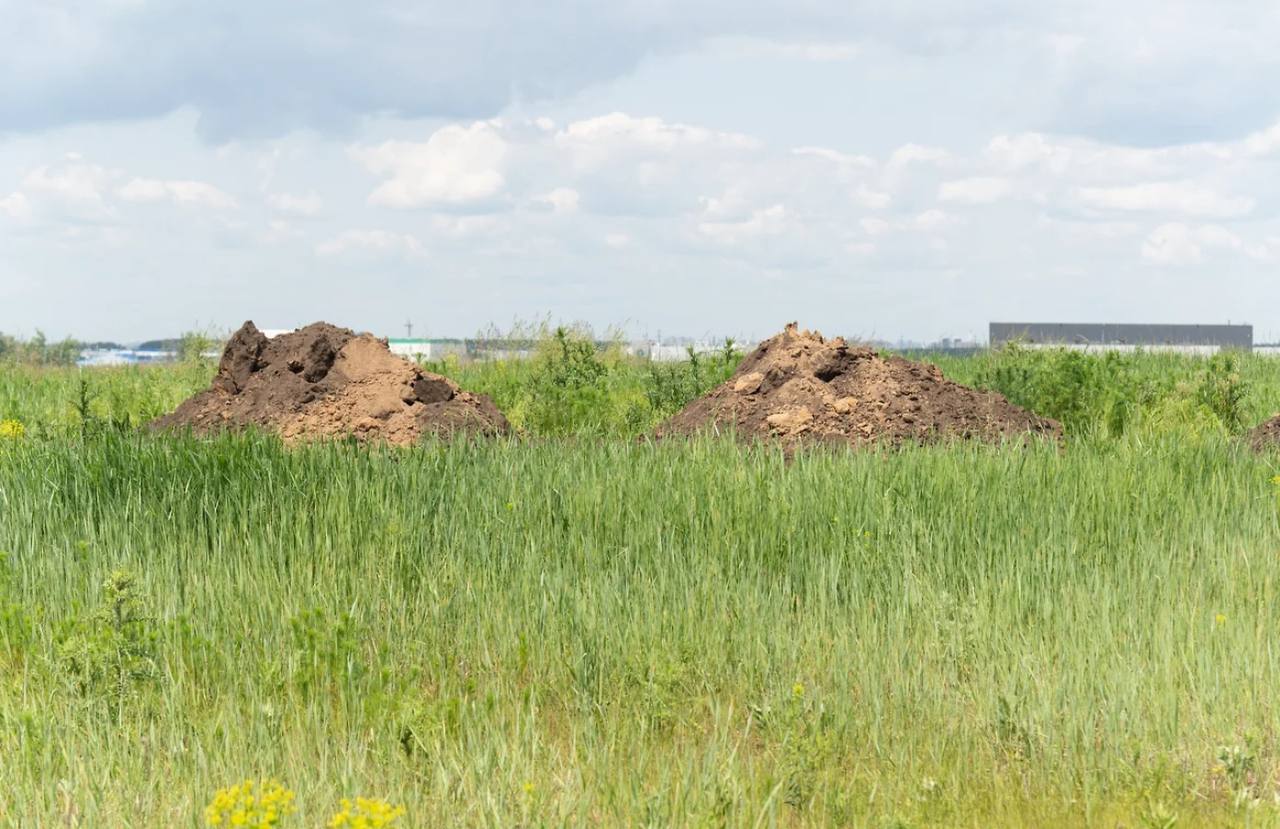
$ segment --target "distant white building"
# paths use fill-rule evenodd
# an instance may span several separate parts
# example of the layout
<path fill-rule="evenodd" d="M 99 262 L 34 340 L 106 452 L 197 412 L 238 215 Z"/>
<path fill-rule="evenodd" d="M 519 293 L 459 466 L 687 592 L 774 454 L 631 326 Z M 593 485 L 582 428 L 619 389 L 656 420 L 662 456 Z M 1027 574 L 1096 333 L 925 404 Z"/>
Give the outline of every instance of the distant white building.
<path fill-rule="evenodd" d="M 175 360 L 178 355 L 174 351 L 119 349 L 111 349 L 99 350 L 83 350 L 76 364 L 80 367 L 105 367 L 149 364 L 169 362 Z"/>
<path fill-rule="evenodd" d="M 459 340 L 435 340 L 423 338 L 387 338 L 388 347 L 393 354 L 417 361 L 437 361 L 445 359 L 451 355 L 461 357 L 468 353 L 466 343 Z"/>
<path fill-rule="evenodd" d="M 1195 354 L 1212 354 L 1223 349 L 1251 350 L 1253 346 L 1253 329 L 1251 325 L 1212 324 L 1202 325 L 1082 323 L 991 322 L 989 326 L 989 341 L 992 348 L 1011 342 L 1031 347 L 1067 348 L 1086 351 L 1171 351 Z"/>
<path fill-rule="evenodd" d="M 688 360 L 690 351 L 700 356 L 720 354 L 724 348 L 724 341 L 699 341 L 683 344 L 663 344 L 656 341 L 636 341 L 629 344 L 626 350 L 630 355 L 658 362 L 674 362 Z M 734 350 L 740 353 L 748 353 L 756 347 L 756 343 L 734 343 Z"/>

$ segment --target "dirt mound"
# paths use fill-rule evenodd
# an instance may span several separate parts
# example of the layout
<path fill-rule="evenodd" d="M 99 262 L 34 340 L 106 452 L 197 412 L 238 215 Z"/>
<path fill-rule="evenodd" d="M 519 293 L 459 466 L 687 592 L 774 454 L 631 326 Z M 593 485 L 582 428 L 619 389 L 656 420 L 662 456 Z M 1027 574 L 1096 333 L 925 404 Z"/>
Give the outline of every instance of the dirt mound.
<path fill-rule="evenodd" d="M 402 445 L 411 443 L 427 433 L 447 435 L 459 431 L 498 435 L 510 429 L 507 420 L 488 398 L 463 391 L 449 379 L 420 370 L 416 365 L 391 353 L 383 340 L 321 322 L 269 339 L 248 321 L 229 340 L 211 387 L 183 402 L 174 412 L 151 423 L 154 429 L 190 428 L 200 434 L 254 425 L 279 433 L 286 440 L 347 436 Z"/>
<path fill-rule="evenodd" d="M 876 442 L 929 442 L 957 438 L 996 441 L 1033 434 L 1061 437 L 1061 425 L 1013 405 L 999 393 L 972 389 L 947 380 L 937 367 L 896 357 L 882 357 L 870 348 L 849 345 L 841 338 L 826 340 L 816 332 L 800 331 L 793 322 L 780 334 L 761 343 L 728 381 L 689 405 L 659 427 L 658 436 L 693 433 L 708 428 L 734 428 L 741 437 L 777 439 L 789 444 L 812 439 L 857 444 Z"/>
<path fill-rule="evenodd" d="M 1280 448 L 1280 414 L 1277 414 L 1250 430 L 1247 435 L 1250 446 L 1256 451 L 1260 452 L 1270 449 Z"/>

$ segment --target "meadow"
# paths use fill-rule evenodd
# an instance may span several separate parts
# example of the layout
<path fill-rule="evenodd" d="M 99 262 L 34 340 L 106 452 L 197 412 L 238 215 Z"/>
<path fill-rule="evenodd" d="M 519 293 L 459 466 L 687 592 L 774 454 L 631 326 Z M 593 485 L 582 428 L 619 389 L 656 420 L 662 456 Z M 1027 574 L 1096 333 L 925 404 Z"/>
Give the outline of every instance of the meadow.
<path fill-rule="evenodd" d="M 1280 723 L 1272 696 L 1280 677 L 1274 630 L 1280 608 L 1280 455 L 1252 453 L 1240 433 L 1280 409 L 1280 361 L 1262 357 L 1095 356 L 1018 351 L 936 360 L 954 380 L 993 387 L 1067 425 L 1065 445 L 919 447 L 782 453 L 720 437 L 654 443 L 641 437 L 662 418 L 733 371 L 733 354 L 675 366 L 642 365 L 565 338 L 547 341 L 534 361 L 437 365 L 467 388 L 491 394 L 522 432 L 518 437 L 390 450 L 341 442 L 289 449 L 263 434 L 204 439 L 150 435 L 137 428 L 209 381 L 210 364 L 87 371 L 0 365 L 0 558 L 0 826 L 201 826 L 218 790 L 247 779 L 277 779 L 293 793 L 296 810 L 273 826 L 324 827 L 356 795 L 405 807 L 393 826 L 1220 826 L 1280 824 Z"/>

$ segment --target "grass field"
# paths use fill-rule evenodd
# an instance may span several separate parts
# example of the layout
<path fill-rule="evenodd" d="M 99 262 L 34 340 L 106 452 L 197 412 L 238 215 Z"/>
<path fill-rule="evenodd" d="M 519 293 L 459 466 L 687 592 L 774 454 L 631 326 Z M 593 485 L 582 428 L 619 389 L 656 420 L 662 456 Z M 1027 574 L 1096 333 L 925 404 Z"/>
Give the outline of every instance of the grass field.
<path fill-rule="evenodd" d="M 802 453 L 788 462 L 775 451 L 715 438 L 653 445 L 635 437 L 732 367 L 715 363 L 693 378 L 614 361 L 601 372 L 557 373 L 554 356 L 533 363 L 450 367 L 464 386 L 491 393 L 525 431 L 519 438 L 389 451 L 336 443 L 291 450 L 253 434 L 207 441 L 146 435 L 133 428 L 208 381 L 210 366 L 93 371 L 83 392 L 76 371 L 0 368 L 0 416 L 24 424 L 0 445 L 0 826 L 197 826 L 216 790 L 244 779 L 275 778 L 295 792 L 298 810 L 282 826 L 325 826 L 342 798 L 366 794 L 407 808 L 397 825 L 904 826 L 1188 826 L 1280 823 L 1280 718 L 1273 700 L 1279 683 L 1280 456 L 1255 455 L 1241 444 L 1237 419 L 1253 423 L 1280 407 L 1280 363 L 1249 357 L 1232 366 L 1149 354 L 1116 361 L 1017 354 L 941 361 L 949 376 L 995 386 L 1069 421 L 1065 448 L 949 446 L 888 451 Z"/>

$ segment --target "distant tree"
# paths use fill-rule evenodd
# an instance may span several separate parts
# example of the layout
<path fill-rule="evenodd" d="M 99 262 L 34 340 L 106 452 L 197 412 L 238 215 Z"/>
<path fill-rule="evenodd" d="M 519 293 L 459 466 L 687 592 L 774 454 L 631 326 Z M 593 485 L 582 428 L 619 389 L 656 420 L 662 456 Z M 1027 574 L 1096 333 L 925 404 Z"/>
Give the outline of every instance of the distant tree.
<path fill-rule="evenodd" d="M 177 357 L 184 362 L 200 362 L 204 360 L 206 354 L 216 350 L 221 343 L 221 339 L 215 336 L 210 331 L 201 331 L 192 330 L 183 333 L 177 345 Z"/>
<path fill-rule="evenodd" d="M 82 346 L 78 341 L 68 338 L 51 345 L 42 331 L 37 330 L 36 335 L 29 340 L 23 341 L 8 335 L 0 334 L 0 361 L 12 362 L 42 366 L 48 365 L 57 366 L 74 365 L 79 358 Z"/>
<path fill-rule="evenodd" d="M 68 337 L 54 344 L 46 345 L 43 357 L 43 364 L 57 366 L 70 366 L 75 364 L 79 359 L 82 347 L 78 341 Z"/>
<path fill-rule="evenodd" d="M 45 361 L 45 353 L 47 345 L 47 339 L 42 330 L 36 328 L 36 334 L 23 345 L 21 361 L 31 364 L 43 365 Z"/>

